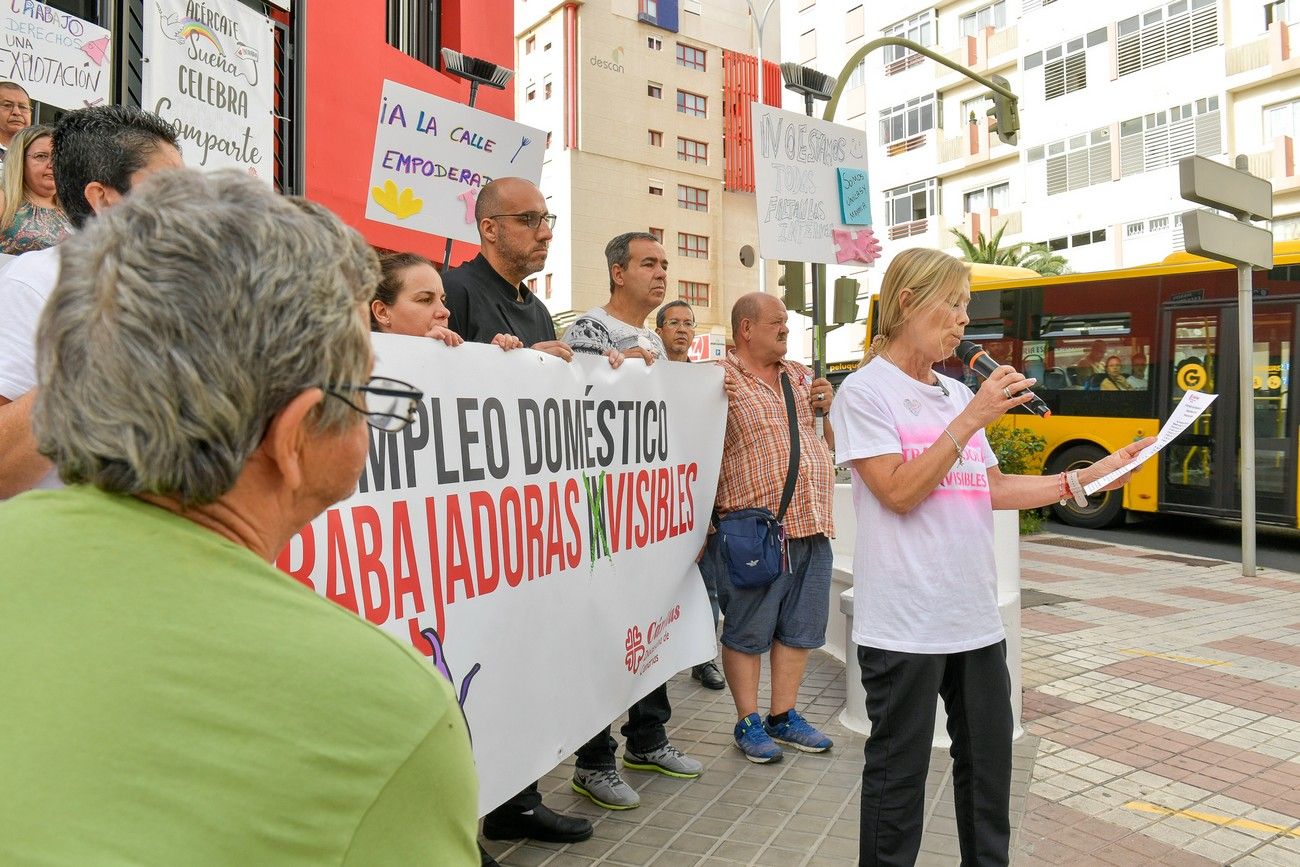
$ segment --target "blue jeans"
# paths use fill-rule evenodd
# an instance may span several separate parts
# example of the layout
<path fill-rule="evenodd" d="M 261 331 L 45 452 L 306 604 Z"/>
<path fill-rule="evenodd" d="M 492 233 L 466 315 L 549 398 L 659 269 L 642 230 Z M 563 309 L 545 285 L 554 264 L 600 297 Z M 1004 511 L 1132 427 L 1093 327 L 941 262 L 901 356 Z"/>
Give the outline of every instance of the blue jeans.
<path fill-rule="evenodd" d="M 727 648 L 752 656 L 768 652 L 774 640 L 788 647 L 800 649 L 820 648 L 825 642 L 833 557 L 829 540 L 822 534 L 787 541 L 788 555 L 787 571 L 765 588 L 737 589 L 729 579 L 721 557 L 720 534 L 713 534 L 708 547 L 717 549 L 718 562 L 723 564 L 717 583 L 720 606 L 725 617 L 721 642 Z"/>
<path fill-rule="evenodd" d="M 717 535 L 715 532 L 707 537 L 705 549 L 698 563 L 698 567 L 711 605 L 714 625 L 716 632 L 720 616 L 720 609 L 718 587 L 719 581 L 726 581 L 726 566 L 721 557 L 721 546 L 712 544 Z"/>

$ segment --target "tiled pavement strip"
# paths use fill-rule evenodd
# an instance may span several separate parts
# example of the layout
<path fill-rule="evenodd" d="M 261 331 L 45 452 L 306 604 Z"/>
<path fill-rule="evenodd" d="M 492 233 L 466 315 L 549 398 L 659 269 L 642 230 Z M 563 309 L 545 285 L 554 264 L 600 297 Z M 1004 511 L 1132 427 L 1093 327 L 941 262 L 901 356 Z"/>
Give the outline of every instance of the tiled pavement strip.
<path fill-rule="evenodd" d="M 1239 565 L 1040 534 L 1021 542 L 1023 603 L 1049 602 L 1022 610 L 1024 737 L 1017 741 L 1012 785 L 1014 865 L 1300 865 L 1300 576 L 1261 568 L 1256 578 L 1242 578 Z M 672 742 L 706 764 L 705 775 L 690 783 L 627 770 L 624 775 L 643 797 L 640 809 L 618 812 L 602 810 L 570 791 L 571 759 L 541 781 L 548 805 L 595 821 L 594 839 L 574 845 L 488 843 L 503 865 L 844 865 L 856 863 L 862 737 L 838 725 L 845 694 L 840 662 L 816 652 L 799 696 L 807 717 L 837 741 L 828 756 L 788 752 L 781 763 L 759 766 L 745 761 L 730 743 L 734 712 L 728 693 L 704 691 L 683 674 L 670 682 Z M 934 751 L 927 788 L 926 829 L 920 866 L 957 864 L 950 765 L 945 751 Z"/>

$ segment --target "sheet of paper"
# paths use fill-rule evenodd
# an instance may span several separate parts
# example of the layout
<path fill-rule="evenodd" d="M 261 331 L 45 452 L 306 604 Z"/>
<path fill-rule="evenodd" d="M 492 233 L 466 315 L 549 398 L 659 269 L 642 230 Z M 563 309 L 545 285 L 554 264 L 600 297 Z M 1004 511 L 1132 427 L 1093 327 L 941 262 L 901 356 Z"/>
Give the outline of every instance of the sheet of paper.
<path fill-rule="evenodd" d="M 1158 433 L 1155 442 L 1141 451 L 1133 462 L 1085 486 L 1084 490 L 1086 494 L 1091 495 L 1123 475 L 1135 469 L 1157 453 L 1176 438 L 1212 404 L 1218 395 L 1194 391 L 1187 391 Z"/>

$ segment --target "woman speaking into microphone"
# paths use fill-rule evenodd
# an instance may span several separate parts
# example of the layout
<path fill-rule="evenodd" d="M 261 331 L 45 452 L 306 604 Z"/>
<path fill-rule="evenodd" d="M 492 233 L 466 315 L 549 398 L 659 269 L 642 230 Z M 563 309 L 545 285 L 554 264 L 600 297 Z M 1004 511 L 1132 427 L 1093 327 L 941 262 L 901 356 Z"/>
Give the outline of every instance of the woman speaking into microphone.
<path fill-rule="evenodd" d="M 993 510 L 1034 508 L 1071 497 L 1083 499 L 1083 486 L 1131 462 L 1151 440 L 1133 443 L 1088 468 L 1054 477 L 1001 474 L 983 430 L 1009 410 L 1034 399 L 1028 389 L 1035 383 L 1006 365 L 992 371 L 976 393 L 931 368 L 953 354 L 968 323 L 969 271 L 965 264 L 936 250 L 910 249 L 897 255 L 886 271 L 880 295 L 879 329 L 860 368 L 844 380 L 830 414 L 837 438 L 836 462 L 851 467 L 856 522 L 854 635 L 872 730 L 866 745 L 861 804 L 860 865 L 905 865 L 915 862 L 921 840 L 924 792 L 938 694 L 944 699 L 951 739 L 958 834 L 963 866 L 1008 864 L 1012 715 L 1004 631 L 999 617 L 993 547 Z M 1122 486 L 1127 474 L 1106 489 Z"/>

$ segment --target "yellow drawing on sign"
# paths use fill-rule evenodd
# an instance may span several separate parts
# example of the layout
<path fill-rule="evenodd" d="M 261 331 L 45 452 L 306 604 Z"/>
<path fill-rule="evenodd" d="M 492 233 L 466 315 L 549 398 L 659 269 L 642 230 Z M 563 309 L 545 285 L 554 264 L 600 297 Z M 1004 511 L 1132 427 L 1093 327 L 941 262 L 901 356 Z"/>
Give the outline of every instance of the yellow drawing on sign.
<path fill-rule="evenodd" d="M 1271 374 L 1268 378 L 1268 388 L 1271 390 L 1278 390 L 1281 386 L 1281 379 L 1279 375 Z"/>
<path fill-rule="evenodd" d="M 394 181 L 390 180 L 386 180 L 382 188 L 378 187 L 372 187 L 372 197 L 380 207 L 391 213 L 399 219 L 404 219 L 421 211 L 423 206 L 422 199 L 415 198 L 412 188 L 404 188 L 399 192 Z"/>
<path fill-rule="evenodd" d="M 1200 391 L 1205 387 L 1207 380 L 1205 367 L 1199 364 L 1192 363 L 1186 365 L 1178 371 L 1177 380 L 1178 387 L 1186 391 Z"/>

